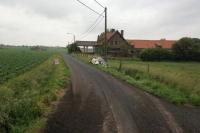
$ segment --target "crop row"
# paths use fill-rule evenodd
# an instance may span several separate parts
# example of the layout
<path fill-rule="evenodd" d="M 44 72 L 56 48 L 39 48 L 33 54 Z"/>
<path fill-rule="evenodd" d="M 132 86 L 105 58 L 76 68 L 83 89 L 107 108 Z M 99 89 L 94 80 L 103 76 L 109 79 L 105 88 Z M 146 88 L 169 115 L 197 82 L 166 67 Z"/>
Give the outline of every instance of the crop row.
<path fill-rule="evenodd" d="M 15 52 L 9 53 L 2 52 L 1 54 L 0 52 L 0 84 L 2 84 L 6 81 L 14 77 L 24 73 L 25 72 L 37 66 L 43 62 L 50 57 L 51 54 L 49 53 L 36 52 L 24 53 Z"/>

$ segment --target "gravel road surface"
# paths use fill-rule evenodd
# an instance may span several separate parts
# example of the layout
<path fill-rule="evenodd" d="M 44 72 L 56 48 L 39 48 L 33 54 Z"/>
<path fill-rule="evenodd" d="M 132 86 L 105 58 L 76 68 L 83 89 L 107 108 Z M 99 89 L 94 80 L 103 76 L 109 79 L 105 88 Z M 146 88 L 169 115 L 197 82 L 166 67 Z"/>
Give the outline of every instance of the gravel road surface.
<path fill-rule="evenodd" d="M 200 133 L 200 108 L 186 105 L 180 106 L 176 106 L 152 95 L 136 87 L 130 85 L 121 81 L 116 78 L 105 73 L 92 66 L 79 61 L 68 55 L 62 54 L 65 61 L 70 68 L 72 81 L 71 88 L 67 91 L 65 95 L 61 100 L 57 110 L 49 116 L 48 124 L 45 132 L 48 133 L 118 133 L 187 133 Z"/>

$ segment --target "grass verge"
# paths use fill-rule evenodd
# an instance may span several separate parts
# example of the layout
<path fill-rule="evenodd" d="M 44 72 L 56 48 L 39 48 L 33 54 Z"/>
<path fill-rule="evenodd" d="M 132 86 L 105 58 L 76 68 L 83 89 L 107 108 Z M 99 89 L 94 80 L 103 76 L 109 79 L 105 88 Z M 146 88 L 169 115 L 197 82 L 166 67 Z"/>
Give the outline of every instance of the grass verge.
<path fill-rule="evenodd" d="M 200 65 L 199 63 L 191 62 L 185 62 L 180 63 L 172 62 L 149 62 L 137 61 L 133 59 L 129 60 L 123 60 L 122 67 L 119 73 L 119 60 L 115 59 L 108 59 L 109 68 L 105 68 L 101 66 L 94 66 L 132 85 L 140 88 L 156 96 L 171 102 L 177 105 L 188 104 L 195 106 L 200 106 L 200 76 L 199 78 Z M 71 55 L 84 62 L 88 63 L 92 56 L 84 57 L 80 55 Z M 148 71 L 148 65 L 151 66 Z"/>
<path fill-rule="evenodd" d="M 62 58 L 60 54 L 54 54 L 51 57 L 40 65 L 30 71 L 10 80 L 1 86 L 0 87 L 0 132 L 4 133 L 5 132 L 15 133 L 32 132 L 36 132 L 45 127 L 47 114 L 50 112 L 50 107 L 51 103 L 57 99 L 57 94 L 62 90 L 65 85 L 69 84 L 70 80 L 70 73 L 68 68 Z M 55 57 L 59 59 L 59 65 L 54 65 L 54 61 Z"/>

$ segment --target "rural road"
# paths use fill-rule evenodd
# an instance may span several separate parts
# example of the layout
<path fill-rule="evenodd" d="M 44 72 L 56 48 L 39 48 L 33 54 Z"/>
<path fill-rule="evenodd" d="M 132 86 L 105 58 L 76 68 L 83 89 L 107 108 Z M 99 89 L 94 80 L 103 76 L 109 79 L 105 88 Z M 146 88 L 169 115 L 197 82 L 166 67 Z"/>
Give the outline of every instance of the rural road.
<path fill-rule="evenodd" d="M 67 91 L 56 111 L 49 119 L 47 128 L 44 132 L 51 133 L 108 133 L 176 133 L 200 133 L 200 108 L 185 105 L 181 106 L 176 106 L 145 92 L 138 88 L 130 85 L 121 81 L 116 78 L 105 73 L 92 66 L 79 61 L 68 55 L 62 54 L 65 61 L 69 67 L 71 72 L 72 83 L 70 91 Z"/>

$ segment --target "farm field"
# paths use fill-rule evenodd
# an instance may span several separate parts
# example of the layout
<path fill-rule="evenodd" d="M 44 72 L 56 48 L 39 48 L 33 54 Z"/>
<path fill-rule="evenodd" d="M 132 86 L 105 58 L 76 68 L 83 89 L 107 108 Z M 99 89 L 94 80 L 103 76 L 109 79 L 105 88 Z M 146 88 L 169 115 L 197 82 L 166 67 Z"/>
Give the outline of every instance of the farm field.
<path fill-rule="evenodd" d="M 1 50 L 0 53 L 0 84 L 2 84 L 6 81 L 7 81 L 12 78 L 17 76 L 29 70 L 30 70 L 43 62 L 47 59 L 52 55 L 52 53 L 42 52 L 39 51 L 35 52 L 35 51 L 33 52 L 29 50 L 25 50 L 24 54 L 23 52 L 22 54 L 22 49 L 8 49 L 4 50 Z"/>
<path fill-rule="evenodd" d="M 120 60 L 118 59 L 108 59 L 109 69 L 99 66 L 97 67 L 104 71 L 111 74 L 124 81 L 140 88 L 161 98 L 165 99 L 175 104 L 179 105 L 184 104 L 188 104 L 196 106 L 200 106 L 200 63 L 196 62 L 144 62 L 137 59 L 122 59 L 122 67 L 119 72 Z M 87 63 L 93 56 L 84 57 L 79 55 L 75 55 L 75 57 Z"/>
<path fill-rule="evenodd" d="M 64 93 L 65 88 L 63 87 L 69 84 L 70 78 L 69 79 L 70 73 L 66 65 L 63 61 L 59 50 L 55 51 L 54 50 L 48 51 L 32 51 L 28 49 L 25 49 L 25 53 L 22 53 L 22 49 L 5 49 L 0 51 L 0 61 L 1 71 L 1 75 L 0 94 L 0 133 L 4 133 L 8 132 L 12 133 L 37 132 L 45 127 L 46 122 L 47 118 L 46 117 L 51 111 L 50 107 L 52 102 L 56 100 L 58 96 Z M 59 59 L 59 65 L 54 65 L 54 59 Z"/>

